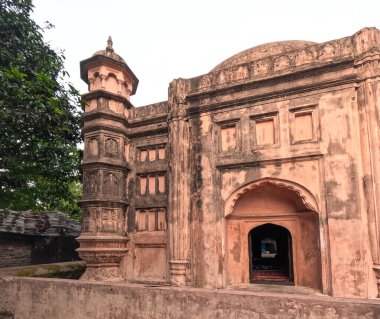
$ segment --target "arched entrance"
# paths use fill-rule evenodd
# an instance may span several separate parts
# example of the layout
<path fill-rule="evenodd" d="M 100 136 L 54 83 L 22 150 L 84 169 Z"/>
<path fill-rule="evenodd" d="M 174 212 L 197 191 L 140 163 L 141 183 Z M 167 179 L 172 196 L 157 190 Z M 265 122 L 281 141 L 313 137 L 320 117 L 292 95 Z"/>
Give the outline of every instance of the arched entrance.
<path fill-rule="evenodd" d="M 260 282 L 268 283 L 273 282 L 284 282 L 295 285 L 320 289 L 322 285 L 321 270 L 321 255 L 319 237 L 319 218 L 317 204 L 312 194 L 302 187 L 291 182 L 273 179 L 263 179 L 244 186 L 234 192 L 226 202 L 226 237 L 227 283 L 233 285 Z"/>
<path fill-rule="evenodd" d="M 290 232 L 284 227 L 269 223 L 254 228 L 248 233 L 249 251 L 250 282 L 253 283 L 281 283 L 292 284 L 294 280 L 293 277 L 293 265 L 292 240 Z"/>

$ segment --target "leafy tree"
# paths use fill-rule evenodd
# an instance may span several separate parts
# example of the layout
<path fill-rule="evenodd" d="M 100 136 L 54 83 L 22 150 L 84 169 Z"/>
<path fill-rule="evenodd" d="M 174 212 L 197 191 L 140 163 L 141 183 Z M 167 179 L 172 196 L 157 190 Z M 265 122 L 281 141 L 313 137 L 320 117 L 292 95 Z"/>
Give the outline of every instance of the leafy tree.
<path fill-rule="evenodd" d="M 67 74 L 64 68 L 64 56 L 62 52 L 55 52 L 43 39 L 43 29 L 30 18 L 33 8 L 32 0 L 0 0 L 0 169 L 0 207 L 18 210 L 28 209 L 51 210 L 62 210 L 75 214 L 80 213 L 75 201 L 80 197 L 78 184 L 80 153 L 76 145 L 81 141 L 79 120 L 80 116 L 80 97 L 77 90 L 65 81 Z M 51 28 L 51 24 L 47 23 L 46 28 Z"/>

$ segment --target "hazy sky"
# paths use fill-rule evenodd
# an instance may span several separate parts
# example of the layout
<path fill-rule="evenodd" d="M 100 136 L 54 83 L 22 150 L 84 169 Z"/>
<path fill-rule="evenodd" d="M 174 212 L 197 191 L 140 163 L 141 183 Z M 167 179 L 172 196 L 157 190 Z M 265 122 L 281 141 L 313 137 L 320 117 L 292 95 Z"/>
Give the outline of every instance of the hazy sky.
<path fill-rule="evenodd" d="M 50 42 L 53 48 L 65 50 L 66 68 L 70 75 L 70 81 L 84 94 L 87 90 L 87 86 L 79 77 L 79 62 L 89 57 L 97 50 L 104 49 L 109 35 L 113 38 L 115 52 L 122 56 L 140 81 L 136 95 L 131 97 L 131 103 L 138 106 L 166 100 L 168 84 L 175 78 L 189 78 L 209 72 L 213 67 L 229 57 L 245 49 L 264 43 L 283 40 L 303 40 L 322 42 L 351 35 L 365 26 L 380 28 L 380 0 L 363 0 L 359 1 L 345 0 L 321 0 L 317 1 L 297 0 L 191 0 L 35 0 L 35 20 L 40 24 L 47 20 L 55 25 L 54 29 L 45 32 L 45 39 Z"/>

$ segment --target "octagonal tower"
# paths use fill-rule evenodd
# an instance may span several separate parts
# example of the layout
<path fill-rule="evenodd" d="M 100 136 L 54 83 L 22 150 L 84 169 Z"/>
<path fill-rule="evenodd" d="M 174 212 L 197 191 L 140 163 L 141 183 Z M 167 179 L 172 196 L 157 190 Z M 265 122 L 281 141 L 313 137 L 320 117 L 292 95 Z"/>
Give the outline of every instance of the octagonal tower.
<path fill-rule="evenodd" d="M 129 145 L 125 123 L 129 110 L 132 106 L 129 99 L 136 91 L 138 80 L 126 63 L 119 55 L 114 52 L 112 39 L 109 37 L 106 49 L 96 52 L 92 57 L 81 62 L 81 77 L 88 85 L 89 93 L 84 94 L 83 98 L 86 102 L 83 118 L 84 149 L 83 170 L 83 197 L 79 203 L 83 213 L 82 233 L 78 239 L 80 246 L 78 252 L 81 258 L 87 262 L 87 269 L 81 279 L 108 281 L 119 281 L 123 279 L 119 266 L 120 260 L 128 251 L 127 247 L 128 237 L 125 229 L 128 206 L 126 191 L 126 181 L 129 171 Z"/>

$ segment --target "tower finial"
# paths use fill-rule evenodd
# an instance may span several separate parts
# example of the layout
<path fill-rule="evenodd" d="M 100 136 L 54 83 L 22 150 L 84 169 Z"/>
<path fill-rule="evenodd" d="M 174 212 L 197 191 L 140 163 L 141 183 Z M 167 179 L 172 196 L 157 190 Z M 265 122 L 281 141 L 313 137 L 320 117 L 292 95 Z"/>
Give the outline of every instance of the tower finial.
<path fill-rule="evenodd" d="M 114 51 L 113 46 L 113 42 L 111 36 L 109 36 L 107 41 L 107 45 L 106 50 L 108 52 L 112 52 Z"/>

